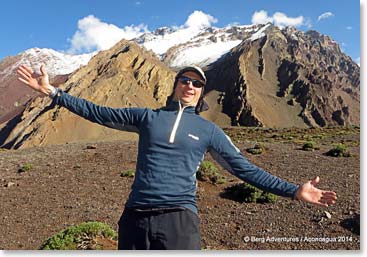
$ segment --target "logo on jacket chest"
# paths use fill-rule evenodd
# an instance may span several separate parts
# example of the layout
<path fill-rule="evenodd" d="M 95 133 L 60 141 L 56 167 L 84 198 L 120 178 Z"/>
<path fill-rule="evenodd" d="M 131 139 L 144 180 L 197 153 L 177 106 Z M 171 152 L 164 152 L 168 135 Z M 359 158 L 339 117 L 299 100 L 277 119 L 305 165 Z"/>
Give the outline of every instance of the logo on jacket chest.
<path fill-rule="evenodd" d="M 199 137 L 194 135 L 190 133 L 189 132 L 188 136 L 197 141 L 199 141 Z"/>

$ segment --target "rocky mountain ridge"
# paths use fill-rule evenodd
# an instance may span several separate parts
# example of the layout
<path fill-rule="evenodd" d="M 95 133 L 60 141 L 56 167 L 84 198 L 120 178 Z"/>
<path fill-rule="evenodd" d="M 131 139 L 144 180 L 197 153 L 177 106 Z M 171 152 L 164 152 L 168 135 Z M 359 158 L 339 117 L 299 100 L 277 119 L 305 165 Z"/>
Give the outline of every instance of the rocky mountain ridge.
<path fill-rule="evenodd" d="M 223 106 L 223 111 L 231 117 L 233 125 L 277 127 L 294 126 L 298 127 L 307 126 L 324 127 L 322 126 L 359 124 L 360 82 L 359 78 L 360 68 L 354 63 L 352 59 L 341 52 L 339 46 L 329 37 L 315 31 L 303 32 L 290 28 L 280 29 L 274 26 L 269 26 L 262 37 L 252 41 L 245 40 L 239 45 L 232 49 L 230 53 L 211 65 L 208 71 L 209 83 L 213 88 L 207 88 L 208 92 L 213 89 L 220 92 L 220 100 Z"/>
<path fill-rule="evenodd" d="M 352 59 L 341 52 L 339 46 L 329 37 L 314 31 L 302 32 L 292 28 L 279 29 L 271 24 L 253 27 L 250 32 L 248 26 L 236 34 L 244 36 L 241 42 L 204 68 L 208 78 L 208 83 L 205 89 L 206 97 L 211 109 L 202 116 L 222 126 L 232 125 L 274 127 L 316 127 L 359 124 L 359 98 L 360 94 L 359 67 Z M 96 103 L 113 107 L 129 107 L 133 106 L 155 108 L 163 106 L 171 93 L 175 74 L 172 67 L 167 66 L 171 60 L 191 47 L 200 47 L 205 41 L 191 42 L 172 47 L 166 53 L 164 63 L 152 50 L 148 50 L 134 42 L 122 40 L 113 47 L 94 56 L 87 65 L 76 70 L 61 87 L 69 93 L 92 101 Z M 50 100 L 46 98 L 38 98 L 27 105 L 25 110 L 0 128 L 0 145 L 9 148 L 16 148 L 29 146 L 88 140 L 120 139 L 132 137 L 121 132 L 104 128 L 81 119 L 61 108 L 49 106 Z M 201 39 L 213 42 L 207 31 L 199 33 Z M 175 32 L 168 29 L 162 29 L 161 34 Z M 145 41 L 150 38 L 146 34 Z"/>

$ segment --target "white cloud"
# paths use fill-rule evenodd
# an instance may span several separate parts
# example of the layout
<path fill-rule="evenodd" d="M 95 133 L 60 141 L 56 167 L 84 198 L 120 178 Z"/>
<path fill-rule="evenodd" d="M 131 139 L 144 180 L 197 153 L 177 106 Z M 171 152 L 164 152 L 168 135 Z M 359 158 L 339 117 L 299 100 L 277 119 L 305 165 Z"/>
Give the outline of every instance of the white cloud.
<path fill-rule="evenodd" d="M 321 19 L 326 19 L 334 16 L 335 15 L 331 12 L 326 12 L 324 13 L 319 16 L 318 17 L 318 21 L 323 20 Z"/>
<path fill-rule="evenodd" d="M 262 10 L 261 11 L 255 12 L 252 17 L 252 23 L 255 24 L 264 24 L 269 22 L 273 23 L 273 18 L 268 16 L 266 11 Z"/>
<path fill-rule="evenodd" d="M 66 52 L 73 54 L 89 52 L 95 50 L 103 50 L 107 49 L 111 47 L 115 44 L 122 39 L 131 39 L 136 37 L 148 31 L 147 26 L 143 24 L 136 26 L 133 25 L 120 28 L 112 24 L 109 24 L 101 21 L 93 15 L 88 16 L 83 18 L 78 21 L 78 29 L 70 40 L 71 44 L 70 49 Z"/>
<path fill-rule="evenodd" d="M 216 23 L 217 21 L 217 19 L 208 14 L 205 13 L 201 11 L 198 11 L 196 10 L 189 16 L 185 24 L 185 27 L 190 28 L 197 28 L 210 27 L 212 23 Z"/>
<path fill-rule="evenodd" d="M 310 26 L 309 19 L 308 21 L 302 16 L 294 17 L 296 18 L 289 17 L 285 14 L 280 12 L 276 12 L 273 16 L 268 16 L 267 12 L 263 10 L 259 11 L 257 11 L 253 14 L 252 19 L 252 23 L 255 24 L 264 24 L 268 22 L 270 22 L 277 26 L 281 27 L 292 26 L 296 27 L 304 25 Z"/>
<path fill-rule="evenodd" d="M 348 30 L 352 30 L 352 27 L 351 26 L 347 26 L 346 29 Z"/>
<path fill-rule="evenodd" d="M 287 17 L 284 13 L 276 12 L 273 16 L 275 25 L 282 27 L 289 26 L 293 26 L 295 27 L 303 25 L 304 20 L 303 16 L 301 16 L 294 18 Z"/>
<path fill-rule="evenodd" d="M 360 57 L 356 58 L 354 61 L 358 64 L 356 65 L 360 66 Z"/>

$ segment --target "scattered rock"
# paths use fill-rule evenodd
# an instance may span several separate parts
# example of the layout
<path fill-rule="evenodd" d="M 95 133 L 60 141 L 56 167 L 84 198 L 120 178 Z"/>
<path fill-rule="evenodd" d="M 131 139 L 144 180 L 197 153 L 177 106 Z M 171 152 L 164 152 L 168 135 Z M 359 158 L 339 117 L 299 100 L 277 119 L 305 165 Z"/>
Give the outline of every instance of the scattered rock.
<path fill-rule="evenodd" d="M 324 211 L 325 216 L 326 218 L 331 219 L 331 217 L 332 217 L 330 213 L 326 211 Z"/>
<path fill-rule="evenodd" d="M 97 146 L 95 145 L 87 145 L 86 149 L 97 149 Z"/>
<path fill-rule="evenodd" d="M 16 184 L 12 182 L 8 182 L 5 186 L 6 187 L 10 187 L 15 185 Z"/>
<path fill-rule="evenodd" d="M 248 148 L 245 150 L 249 153 L 254 154 L 252 155 L 262 154 L 264 152 L 265 148 L 262 144 L 257 143 L 253 146 L 255 147 L 249 148 Z"/>

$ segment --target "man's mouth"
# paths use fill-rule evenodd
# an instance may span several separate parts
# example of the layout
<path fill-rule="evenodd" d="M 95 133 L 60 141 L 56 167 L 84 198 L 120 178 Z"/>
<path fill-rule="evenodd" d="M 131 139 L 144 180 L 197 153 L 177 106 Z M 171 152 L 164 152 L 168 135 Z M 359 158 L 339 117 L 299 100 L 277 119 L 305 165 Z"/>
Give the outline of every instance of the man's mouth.
<path fill-rule="evenodd" d="M 195 93 L 186 92 L 185 91 L 184 96 L 193 96 L 194 94 Z"/>

